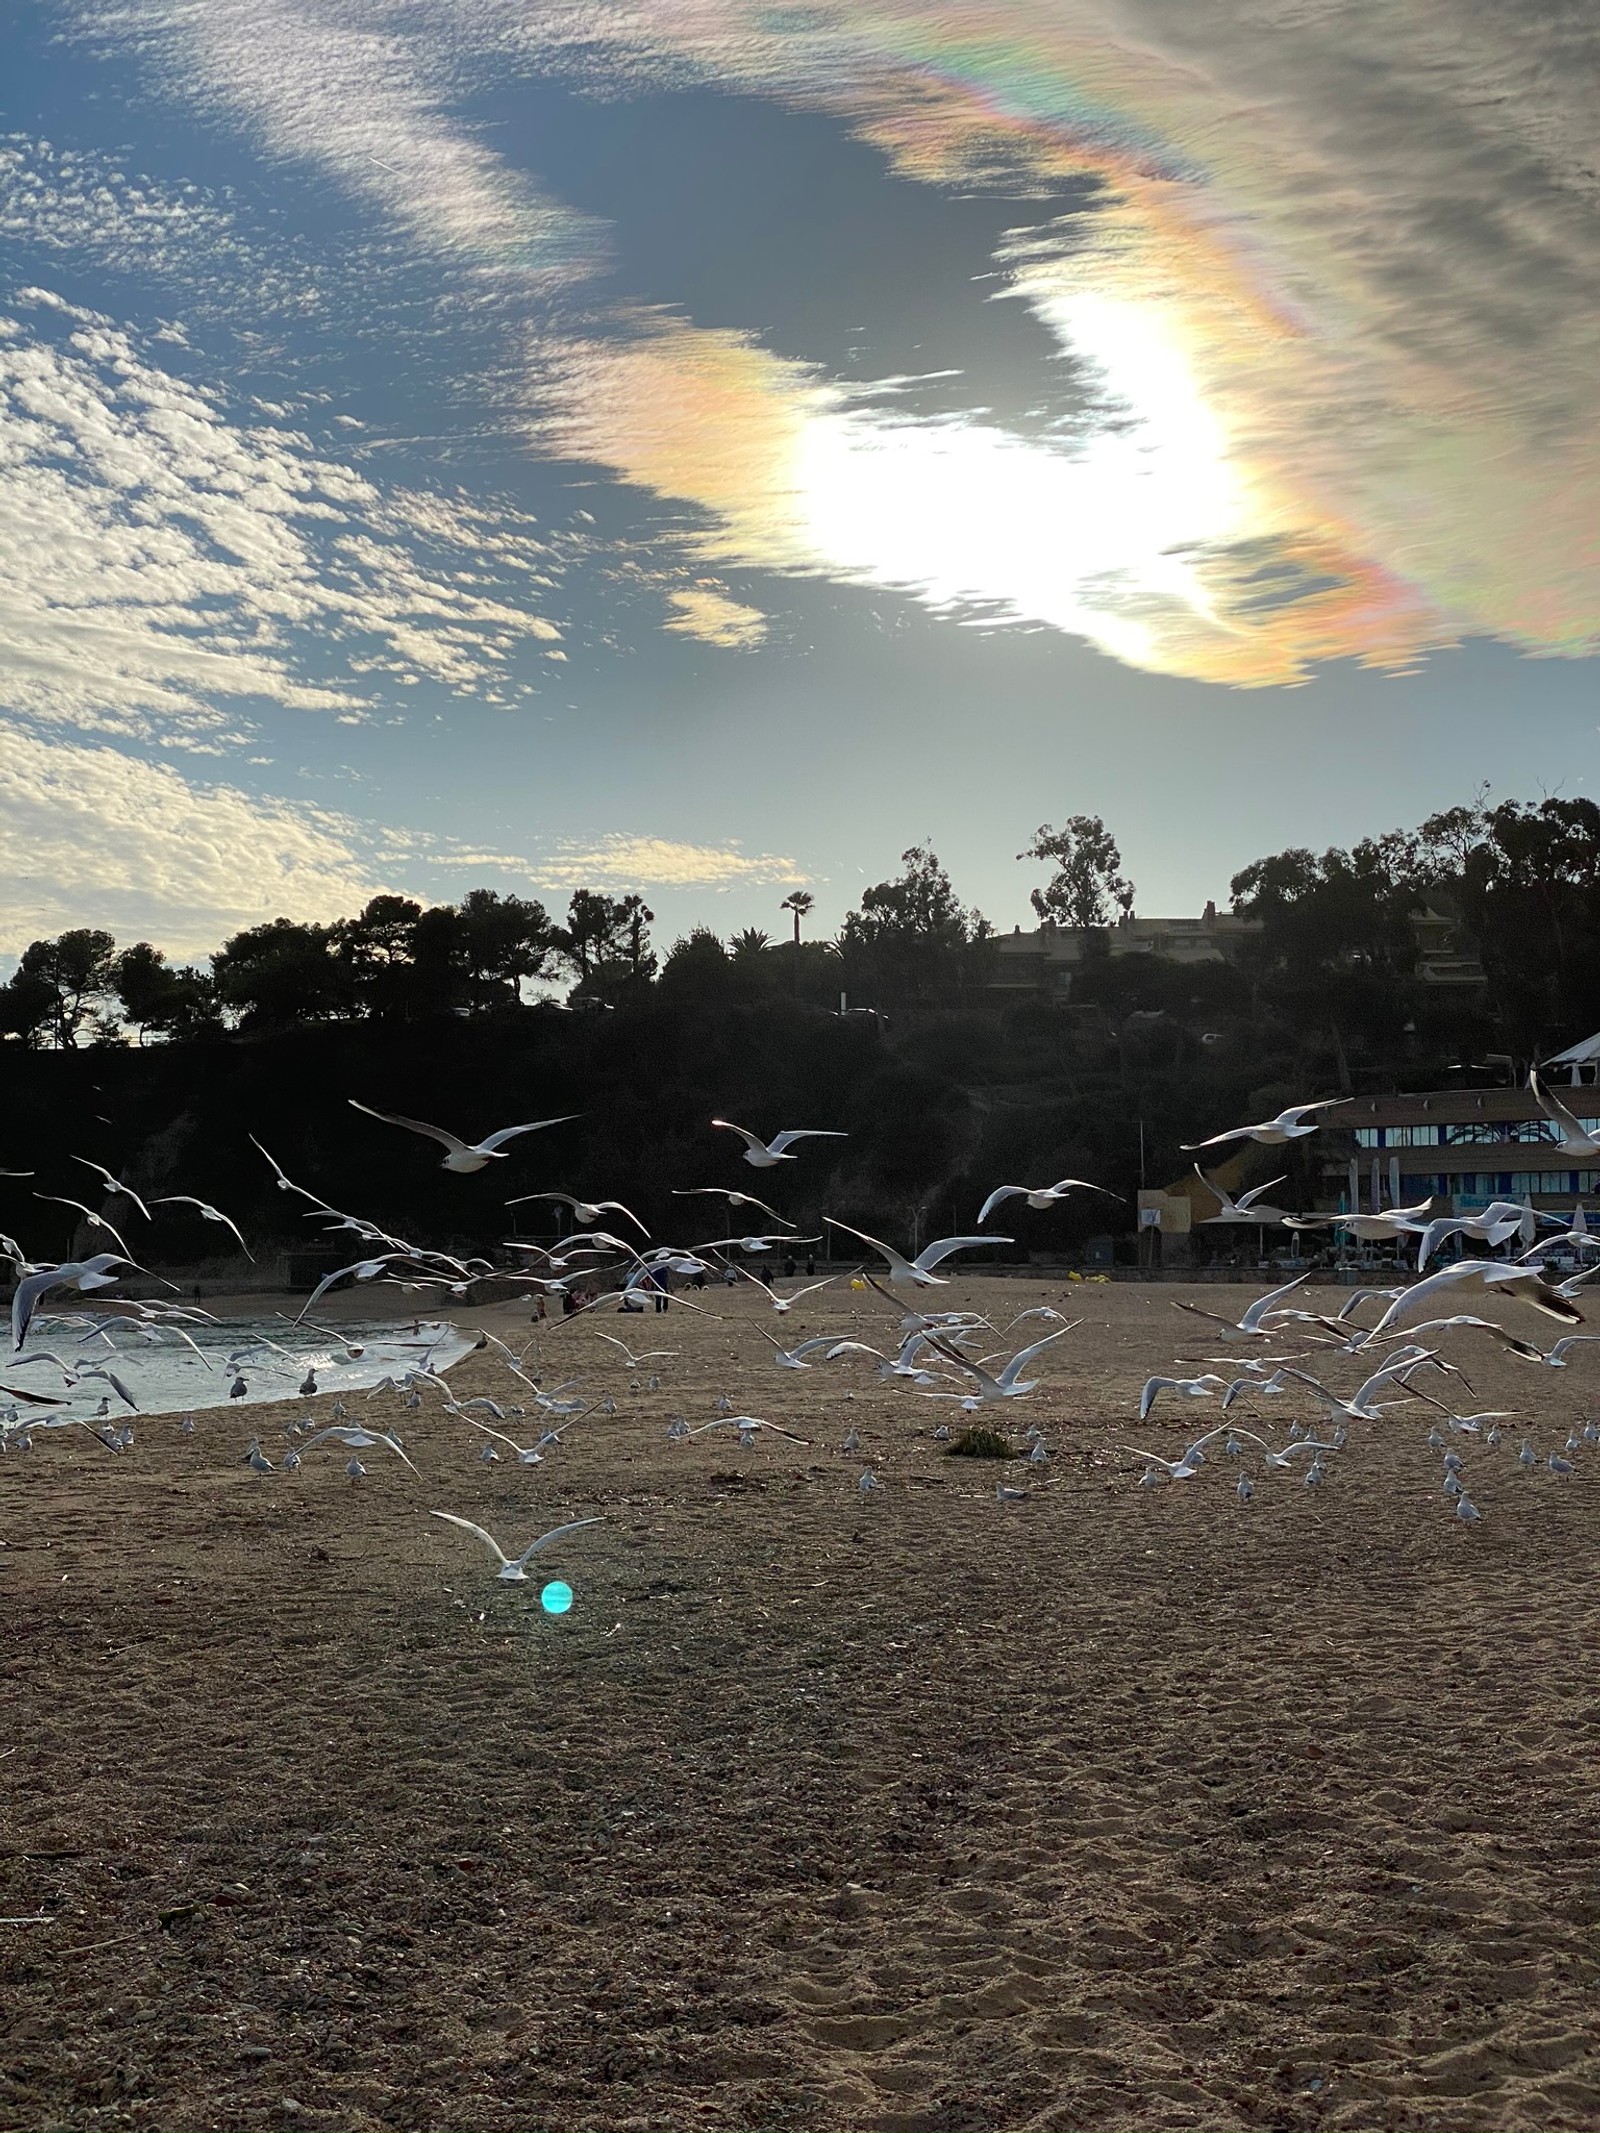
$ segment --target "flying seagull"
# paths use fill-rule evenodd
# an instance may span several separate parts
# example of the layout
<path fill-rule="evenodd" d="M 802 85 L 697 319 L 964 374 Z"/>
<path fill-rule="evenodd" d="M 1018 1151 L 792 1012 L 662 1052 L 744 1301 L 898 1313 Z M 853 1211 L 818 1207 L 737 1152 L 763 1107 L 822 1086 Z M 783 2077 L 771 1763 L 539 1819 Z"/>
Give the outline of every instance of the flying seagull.
<path fill-rule="evenodd" d="M 1555 1095 L 1540 1084 L 1537 1072 L 1530 1070 L 1529 1087 L 1545 1116 L 1556 1127 L 1559 1139 L 1554 1152 L 1565 1157 L 1590 1158 L 1600 1155 L 1600 1139 L 1588 1131 L 1581 1122 Z"/>
<path fill-rule="evenodd" d="M 125 1241 L 110 1221 L 84 1204 L 64 1196 L 42 1194 L 35 1192 L 34 1197 L 40 1201 L 65 1205 L 79 1212 L 91 1227 L 105 1231 L 114 1241 L 123 1255 L 127 1257 L 127 1247 Z"/>
<path fill-rule="evenodd" d="M 1222 1145 L 1246 1137 L 1263 1145 L 1280 1145 L 1309 1135 L 1317 1130 L 1320 1122 L 1312 1119 L 1312 1114 L 1345 1104 L 1349 1098 L 1336 1098 L 1289 1107 L 1269 1120 L 1229 1130 L 1195 1144 L 1180 1144 L 1186 1152 Z"/>
<path fill-rule="evenodd" d="M 353 1107 L 382 1121 L 431 1138 L 447 1148 L 441 1166 L 458 1174 L 469 1174 L 482 1170 L 492 1159 L 504 1159 L 507 1152 L 503 1144 L 515 1137 L 576 1119 L 576 1114 L 499 1129 L 476 1144 L 468 1144 L 447 1130 L 400 1115 L 383 1113 L 354 1099 L 348 1099 Z"/>
<path fill-rule="evenodd" d="M 840 1229 L 869 1245 L 884 1257 L 889 1267 L 888 1279 L 893 1283 L 911 1283 L 918 1286 L 947 1285 L 946 1278 L 935 1276 L 930 1269 L 956 1252 L 968 1248 L 1013 1243 L 1012 1238 L 995 1235 L 959 1236 L 936 1240 L 928 1245 L 912 1260 L 908 1260 L 895 1248 L 831 1217 L 823 1217 L 829 1226 Z"/>
<path fill-rule="evenodd" d="M 744 1160 L 754 1168 L 774 1168 L 779 1162 L 797 1160 L 789 1151 L 793 1143 L 805 1138 L 820 1137 L 844 1138 L 849 1135 L 829 1129 L 789 1129 L 779 1133 L 768 1144 L 747 1129 L 725 1120 L 714 1119 L 710 1122 L 714 1127 L 735 1132 L 746 1142 Z"/>
<path fill-rule="evenodd" d="M 140 1195 L 100 1164 L 90 1159 L 73 1156 L 72 1160 L 94 1171 L 102 1178 L 107 1196 L 120 1195 L 131 1200 L 147 1221 L 151 1219 L 149 1209 Z"/>
<path fill-rule="evenodd" d="M 672 1196 L 678 1197 L 699 1196 L 714 1196 L 724 1199 L 730 1207 L 756 1207 L 773 1219 L 786 1224 L 791 1230 L 796 1226 L 759 1198 L 734 1190 L 718 1187 L 673 1189 Z"/>
<path fill-rule="evenodd" d="M 246 1256 L 254 1264 L 254 1258 L 236 1224 L 218 1209 L 192 1195 L 172 1195 L 159 1197 L 153 1204 L 159 1205 L 174 1204 L 189 1205 L 197 1210 L 200 1218 L 228 1227 L 235 1236 Z"/>
<path fill-rule="evenodd" d="M 555 1201 L 568 1206 L 577 1222 L 589 1228 L 600 1222 L 606 1213 L 616 1213 L 627 1217 L 647 1238 L 649 1233 L 638 1217 L 617 1200 L 607 1200 L 591 1203 L 563 1192 L 545 1191 L 513 1198 L 503 1203 L 508 1207 L 544 1200 Z M 528 1128 L 513 1129 L 520 1131 L 533 1130 Z"/>
<path fill-rule="evenodd" d="M 528 1579 L 527 1565 L 540 1552 L 578 1530 L 602 1521 L 598 1516 L 570 1522 L 549 1530 L 537 1538 L 515 1559 L 509 1558 L 494 1537 L 482 1527 L 469 1520 L 448 1512 L 434 1511 L 429 1514 L 469 1533 L 484 1544 L 501 1566 L 496 1574 L 499 1581 L 524 1582 Z"/>
<path fill-rule="evenodd" d="M 1262 1323 L 1267 1317 L 1278 1315 L 1275 1310 L 1278 1300 L 1301 1286 L 1310 1276 L 1300 1275 L 1280 1287 L 1268 1292 L 1250 1305 L 1236 1321 L 1188 1302 L 1172 1299 L 1173 1307 L 1201 1317 L 1220 1329 L 1215 1337 L 1224 1341 L 1269 1340 L 1277 1336 Z"/>
<path fill-rule="evenodd" d="M 1102 1193 L 1109 1197 L 1118 1198 L 1110 1190 L 1087 1181 L 1067 1177 L 1050 1186 L 1034 1188 L 1018 1185 L 1008 1185 L 997 1188 L 987 1196 L 978 1216 L 980 1224 L 987 1219 L 995 1208 L 1008 1199 L 1019 1196 L 1024 1197 L 1029 1208 L 1036 1210 L 1047 1209 L 1070 1197 L 1073 1191 L 1084 1190 Z"/>

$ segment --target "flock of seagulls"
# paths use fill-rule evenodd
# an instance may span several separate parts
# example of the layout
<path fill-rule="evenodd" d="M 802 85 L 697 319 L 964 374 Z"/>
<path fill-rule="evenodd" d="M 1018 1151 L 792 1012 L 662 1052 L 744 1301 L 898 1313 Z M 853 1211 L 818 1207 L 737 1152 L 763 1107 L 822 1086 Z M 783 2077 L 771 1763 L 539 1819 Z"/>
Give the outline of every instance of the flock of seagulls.
<path fill-rule="evenodd" d="M 829 1215 L 826 1226 L 880 1259 L 781 1290 L 731 1258 L 814 1242 L 768 1201 L 722 1185 L 680 1187 L 674 1196 L 759 1212 L 774 1228 L 692 1244 L 658 1244 L 624 1201 L 545 1190 L 505 1201 L 564 1206 L 575 1231 L 552 1246 L 506 1239 L 514 1265 L 455 1255 L 398 1236 L 297 1183 L 256 1140 L 278 1189 L 305 1202 L 303 1219 L 358 1240 L 363 1252 L 319 1283 L 280 1341 L 259 1334 L 226 1357 L 230 1400 L 252 1396 L 247 1371 L 295 1383 L 306 1412 L 288 1425 L 276 1456 L 253 1436 L 241 1462 L 258 1476 L 297 1474 L 315 1452 L 344 1452 L 350 1482 L 366 1481 L 373 1455 L 424 1479 L 398 1430 L 362 1425 L 340 1396 L 320 1410 L 319 1361 L 293 1346 L 327 1291 L 349 1280 L 442 1300 L 475 1296 L 481 1283 L 564 1298 L 563 1325 L 598 1308 L 638 1312 L 666 1298 L 693 1318 L 719 1314 L 670 1286 L 673 1279 L 749 1284 L 778 1317 L 841 1279 L 888 1310 L 898 1337 L 883 1343 L 823 1334 L 788 1343 L 761 1328 L 775 1371 L 848 1371 L 864 1362 L 896 1393 L 953 1404 L 969 1419 L 1029 1399 L 1044 1383 L 1037 1366 L 1082 1323 L 1041 1304 L 1000 1325 L 978 1311 L 910 1308 L 892 1292 L 949 1285 L 935 1270 L 958 1255 L 1014 1240 L 985 1230 L 936 1239 L 911 1254 Z M 1600 1335 L 1566 1332 L 1548 1349 L 1452 1302 L 1472 1292 L 1514 1301 L 1569 1327 L 1584 1323 L 1574 1297 L 1595 1268 L 1554 1283 L 1536 1251 L 1510 1261 L 1467 1258 L 1424 1272 L 1445 1240 L 1468 1235 L 1495 1249 L 1525 1230 L 1529 1211 L 1501 1203 L 1476 1216 L 1429 1222 L 1420 1208 L 1389 1211 L 1387 1236 L 1419 1235 L 1417 1279 L 1353 1292 L 1335 1315 L 1306 1306 L 1306 1274 L 1271 1288 L 1234 1317 L 1177 1297 L 1172 1305 L 1231 1355 L 1191 1357 L 1146 1379 L 1137 1406 L 1144 1423 L 1164 1404 L 1217 1401 L 1225 1418 L 1241 1406 L 1258 1427 L 1227 1418 L 1173 1455 L 1128 1444 L 1116 1448 L 1143 1489 L 1197 1481 L 1211 1466 L 1234 1467 L 1233 1497 L 1247 1506 L 1268 1477 L 1319 1488 L 1351 1444 L 1351 1429 L 1421 1412 L 1430 1420 L 1428 1446 L 1442 1454 L 1441 1497 L 1465 1525 L 1485 1518 L 1466 1488 L 1464 1445 L 1499 1451 L 1511 1410 L 1460 1411 L 1467 1378 L 1443 1344 L 1482 1339 L 1530 1366 L 1565 1370 Z M 87 1429 L 110 1454 L 132 1451 L 139 1348 L 183 1343 L 199 1357 L 217 1322 L 197 1306 L 115 1294 L 124 1275 L 145 1272 L 102 1206 L 41 1192 L 116 1247 L 56 1263 L 31 1261 L 12 1238 L 0 1236 L 0 1253 L 12 1262 L 11 1357 L 0 1386 L 0 1451 L 28 1451 L 41 1430 Z M 486 1332 L 476 1344 L 505 1375 L 503 1396 L 457 1400 L 444 1370 L 444 1328 L 365 1394 L 396 1393 L 407 1412 L 436 1401 L 484 1465 L 540 1466 L 560 1454 L 574 1425 L 618 1409 L 612 1392 L 589 1396 L 582 1374 L 549 1386 L 533 1357 L 540 1333 L 520 1350 Z M 571 1122 L 573 1115 L 504 1127 L 477 1140 L 351 1100 L 363 1115 L 442 1145 L 444 1169 L 470 1175 L 507 1156 L 511 1142 Z M 583 1516 L 547 1530 L 514 1555 L 482 1526 L 448 1509 L 429 1512 L 487 1550 L 499 1582 L 526 1583 L 535 1557 L 604 1520 Z M 250 1256 L 238 1224 L 207 1201 L 187 1192 L 145 1197 L 107 1167 L 81 1157 L 126 1226 L 176 1205 L 227 1229 Z M 673 1416 L 665 1434 L 673 1446 L 725 1431 L 748 1451 L 768 1437 L 807 1443 L 779 1421 L 740 1410 L 725 1393 L 707 1420 Z M 608 1369 L 627 1373 L 633 1391 L 657 1391 L 684 1347 L 646 1346 L 591 1327 Z M 1306 1104 L 1193 1145 L 1202 1150 L 1246 1139 L 1272 1147 L 1313 1134 L 1334 1102 Z M 797 1160 L 797 1144 L 842 1133 L 790 1128 L 767 1138 L 720 1118 L 711 1124 L 740 1138 L 745 1163 L 767 1171 Z M 979 1225 L 1010 1201 L 1041 1211 L 1103 1186 L 1067 1177 L 1045 1186 L 1001 1185 L 984 1200 Z M 1525 1437 L 1515 1462 L 1567 1482 L 1600 1429 L 1593 1421 L 1541 1458 Z M 1320 1435 L 1298 1422 L 1270 1433 L 1270 1403 L 1288 1400 L 1316 1413 Z M 106 1386 L 93 1418 L 65 1414 L 68 1391 L 92 1381 Z M 1255 1219 L 1261 1196 L 1282 1178 L 1223 1201 L 1231 1219 Z M 1025 1432 L 1029 1467 L 1047 1471 L 1053 1454 L 1037 1422 Z M 1361 1382 L 1343 1392 L 1325 1381 L 1336 1358 L 1357 1362 Z M 1561 1234 L 1567 1242 L 1590 1243 L 1581 1208 Z M 862 1497 L 886 1487 L 871 1464 L 856 1483 Z M 1001 1480 L 1000 1504 L 1024 1502 L 1033 1491 Z M 859 1454 L 861 1430 L 853 1420 L 838 1449 Z M 1014 1344 L 1018 1326 L 1041 1319 L 1050 1328 Z M 951 1444 L 951 1424 L 939 1422 L 933 1437 Z M 55 1346 L 32 1338 L 47 1325 Z"/>

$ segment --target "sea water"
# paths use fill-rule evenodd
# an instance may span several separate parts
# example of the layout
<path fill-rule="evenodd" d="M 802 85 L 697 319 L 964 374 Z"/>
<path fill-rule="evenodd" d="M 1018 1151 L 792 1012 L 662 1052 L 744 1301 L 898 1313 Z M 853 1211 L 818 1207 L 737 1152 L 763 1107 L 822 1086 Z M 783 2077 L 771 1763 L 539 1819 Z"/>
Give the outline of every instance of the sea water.
<path fill-rule="evenodd" d="M 424 1361 L 435 1371 L 447 1370 L 475 1345 L 449 1321 L 390 1320 L 346 1321 L 336 1327 L 296 1325 L 288 1315 L 184 1323 L 194 1349 L 178 1339 L 172 1326 L 153 1325 L 148 1339 L 125 1318 L 110 1324 L 87 1310 L 70 1314 L 40 1313 L 33 1322 L 22 1357 L 0 1357 L 0 1413 L 16 1407 L 19 1419 L 35 1421 L 94 1417 L 103 1396 L 109 1396 L 108 1424 L 131 1420 L 135 1414 L 103 1377 L 86 1377 L 67 1387 L 60 1370 L 43 1361 L 16 1367 L 30 1356 L 49 1350 L 70 1370 L 113 1370 L 147 1416 L 295 1398 L 309 1370 L 316 1372 L 319 1411 L 325 1411 L 324 1395 L 360 1395 L 388 1375 L 398 1378 Z M 13 1398 L 17 1389 L 64 1403 L 46 1408 Z M 242 1377 L 246 1393 L 230 1400 L 230 1388 Z"/>

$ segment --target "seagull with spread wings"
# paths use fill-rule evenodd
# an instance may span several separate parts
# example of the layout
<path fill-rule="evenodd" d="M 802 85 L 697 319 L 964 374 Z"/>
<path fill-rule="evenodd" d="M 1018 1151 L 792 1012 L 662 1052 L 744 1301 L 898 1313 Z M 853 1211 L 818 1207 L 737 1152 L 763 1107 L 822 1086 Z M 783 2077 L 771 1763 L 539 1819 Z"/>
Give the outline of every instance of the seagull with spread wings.
<path fill-rule="evenodd" d="M 894 1247 L 833 1218 L 823 1217 L 828 1225 L 855 1237 L 881 1254 L 888 1263 L 888 1280 L 894 1284 L 909 1283 L 919 1286 L 947 1285 L 947 1277 L 936 1277 L 930 1270 L 956 1252 L 964 1249 L 1012 1243 L 1014 1239 L 997 1235 L 956 1236 L 932 1241 L 910 1261 Z"/>
<path fill-rule="evenodd" d="M 1172 1298 L 1173 1307 L 1203 1318 L 1218 1329 L 1215 1337 L 1224 1341 L 1271 1340 L 1279 1335 L 1263 1323 L 1266 1319 L 1280 1314 L 1276 1310 L 1278 1301 L 1303 1285 L 1310 1276 L 1302 1274 L 1255 1300 L 1236 1321 L 1188 1302 Z"/>
<path fill-rule="evenodd" d="M 549 1530 L 537 1538 L 515 1559 L 508 1557 L 496 1539 L 483 1527 L 458 1515 L 435 1510 L 429 1514 L 467 1532 L 483 1543 L 500 1566 L 496 1573 L 498 1580 L 506 1582 L 528 1582 L 528 1565 L 534 1557 L 571 1534 L 604 1520 L 594 1517 L 572 1521 Z"/>
<path fill-rule="evenodd" d="M 1018 1185 L 1001 1186 L 989 1194 L 980 1210 L 978 1218 L 980 1226 L 997 1207 L 1010 1198 L 1023 1197 L 1031 1210 L 1045 1210 L 1068 1199 L 1074 1191 L 1092 1191 L 1119 1198 L 1107 1188 L 1075 1178 L 1065 1178 L 1050 1186 L 1034 1188 Z"/>
<path fill-rule="evenodd" d="M 115 1227 L 109 1220 L 86 1205 L 68 1197 L 35 1192 L 33 1197 L 43 1202 L 65 1205 L 77 1211 L 92 1228 L 101 1230 L 110 1236 L 124 1256 L 128 1256 L 128 1249 L 125 1241 Z"/>
<path fill-rule="evenodd" d="M 745 1142 L 744 1160 L 753 1167 L 764 1169 L 775 1167 L 781 1162 L 798 1160 L 790 1151 L 793 1144 L 803 1139 L 820 1137 L 843 1138 L 849 1135 L 830 1129 L 788 1129 L 779 1133 L 769 1142 L 764 1142 L 755 1134 L 731 1121 L 712 1119 L 712 1127 L 737 1133 Z"/>
<path fill-rule="evenodd" d="M 129 1199 L 147 1221 L 151 1219 L 149 1208 L 139 1194 L 102 1165 L 90 1159 L 74 1156 L 73 1161 L 96 1172 L 102 1179 L 106 1196 L 121 1196 Z"/>
<path fill-rule="evenodd" d="M 1529 1089 L 1548 1121 L 1555 1127 L 1559 1138 L 1553 1152 L 1568 1158 L 1591 1159 L 1600 1155 L 1600 1138 L 1595 1135 L 1550 1091 L 1541 1084 L 1536 1071 L 1530 1070 Z"/>
<path fill-rule="evenodd" d="M 673 1189 L 672 1197 L 715 1196 L 724 1200 L 730 1208 L 754 1207 L 791 1229 L 797 1226 L 756 1196 L 721 1187 Z"/>
<path fill-rule="evenodd" d="M 210 1204 L 192 1195 L 180 1194 L 159 1197 L 152 1203 L 156 1205 L 186 1205 L 194 1208 L 201 1219 L 225 1226 L 234 1234 L 247 1258 L 254 1265 L 254 1255 L 250 1252 L 242 1234 L 232 1219 Z"/>
<path fill-rule="evenodd" d="M 1264 1145 L 1279 1145 L 1308 1136 L 1318 1130 L 1321 1121 L 1311 1115 L 1343 1105 L 1352 1099 L 1336 1098 L 1288 1107 L 1271 1119 L 1226 1131 L 1195 1144 L 1179 1144 L 1187 1152 L 1225 1145 L 1230 1142 L 1247 1138 Z"/>
<path fill-rule="evenodd" d="M 649 1233 L 642 1221 L 621 1202 L 614 1200 L 590 1202 L 560 1191 L 543 1191 L 513 1198 L 504 1203 L 508 1208 L 536 1201 L 555 1201 L 568 1207 L 575 1221 L 588 1228 L 600 1222 L 606 1213 L 615 1213 L 624 1216 L 648 1238 Z M 522 1128 L 514 1130 L 523 1131 L 534 1129 Z"/>
<path fill-rule="evenodd" d="M 450 1131 L 401 1115 L 384 1113 L 353 1099 L 348 1099 L 353 1107 L 379 1120 L 430 1138 L 441 1144 L 447 1150 L 440 1166 L 458 1174 L 470 1174 L 482 1170 L 492 1160 L 506 1158 L 508 1152 L 504 1144 L 519 1136 L 571 1121 L 580 1114 L 567 1114 L 560 1117 L 503 1128 L 470 1145 Z"/>

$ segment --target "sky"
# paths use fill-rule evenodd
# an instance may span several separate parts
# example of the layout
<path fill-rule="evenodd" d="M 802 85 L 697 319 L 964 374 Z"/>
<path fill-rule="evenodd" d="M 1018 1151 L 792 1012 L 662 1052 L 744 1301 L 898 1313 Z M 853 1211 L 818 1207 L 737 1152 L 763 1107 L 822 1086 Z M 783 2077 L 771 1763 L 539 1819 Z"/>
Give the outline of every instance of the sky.
<path fill-rule="evenodd" d="M 852 0 L 848 7 L 703 0 L 50 0 L 10 15 L 0 46 L 0 954 L 77 923 L 196 957 L 263 917 L 332 918 L 386 889 L 439 901 L 485 885 L 563 905 L 575 886 L 644 893 L 664 942 L 696 923 L 784 931 L 783 896 L 809 887 L 820 933 L 921 842 L 998 926 L 1025 922 L 1038 869 L 1015 859 L 1041 822 L 1103 815 L 1148 915 L 1191 913 L 1265 851 L 1348 842 L 1473 797 L 1589 792 L 1600 777 L 1600 188 L 1591 153 L 1600 17 L 1578 0 Z"/>

